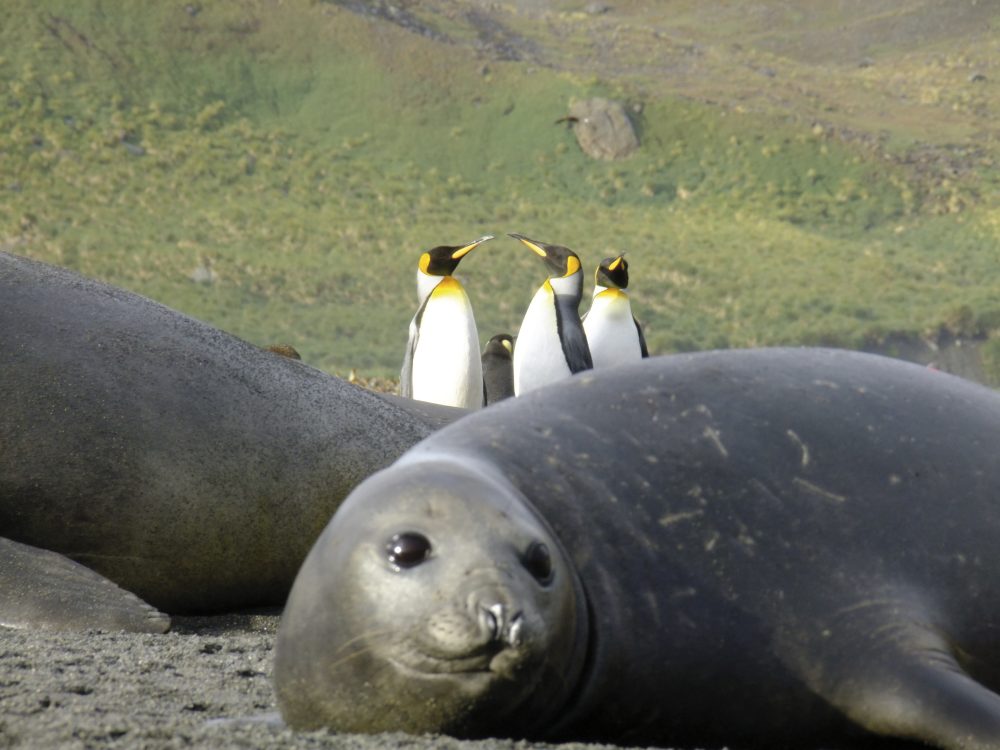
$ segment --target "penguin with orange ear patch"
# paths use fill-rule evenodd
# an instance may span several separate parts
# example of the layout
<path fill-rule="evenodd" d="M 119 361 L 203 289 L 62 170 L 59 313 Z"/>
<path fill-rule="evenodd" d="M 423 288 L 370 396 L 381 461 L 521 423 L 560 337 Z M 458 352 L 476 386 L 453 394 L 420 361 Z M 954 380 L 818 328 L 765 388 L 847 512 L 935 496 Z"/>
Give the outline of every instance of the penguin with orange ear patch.
<path fill-rule="evenodd" d="M 465 245 L 436 247 L 423 253 L 418 263 L 417 284 L 420 306 L 409 327 L 409 339 L 400 379 L 400 395 L 418 400 L 472 409 L 483 406 L 483 382 L 478 333 L 470 301 L 461 283 L 452 275 L 463 257 L 493 236 L 485 236 Z"/>
<path fill-rule="evenodd" d="M 513 354 L 514 390 L 517 395 L 592 367 L 592 358 L 579 315 L 583 281 L 580 260 L 574 252 L 566 247 L 532 240 L 519 234 L 509 234 L 542 258 L 549 270 L 549 277 L 535 294 L 522 321 Z"/>
<path fill-rule="evenodd" d="M 590 309 L 583 319 L 583 324 L 592 356 L 594 368 L 598 368 L 635 361 L 649 356 L 641 327 L 632 314 L 629 297 L 625 290 L 629 283 L 628 264 L 623 255 L 603 259 L 596 272 L 593 297 Z"/>

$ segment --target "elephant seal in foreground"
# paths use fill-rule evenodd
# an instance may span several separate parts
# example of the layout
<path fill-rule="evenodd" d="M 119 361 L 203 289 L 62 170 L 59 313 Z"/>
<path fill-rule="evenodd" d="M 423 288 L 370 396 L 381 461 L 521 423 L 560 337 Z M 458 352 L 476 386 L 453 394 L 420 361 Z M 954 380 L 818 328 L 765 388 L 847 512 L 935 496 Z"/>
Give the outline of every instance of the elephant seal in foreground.
<path fill-rule="evenodd" d="M 152 604 L 171 613 L 206 613 L 282 603 L 308 549 L 340 502 L 354 486 L 462 411 L 378 396 L 294 360 L 268 352 L 140 296 L 28 259 L 0 253 L 0 535 L 15 543 L 0 544 L 0 624 L 65 628 L 97 627 L 163 631 L 169 622 L 105 581 L 50 553 L 65 555 Z"/>
<path fill-rule="evenodd" d="M 389 730 L 664 745 L 784 746 L 857 741 L 874 733 L 952 748 L 1000 748 L 1000 569 L 1000 395 L 968 381 L 888 358 L 833 350 L 775 349 L 677 355 L 578 376 L 466 418 L 427 439 L 351 493 L 312 549 L 290 593 L 277 640 L 274 677 L 281 714 L 294 727 L 370 732 Z"/>

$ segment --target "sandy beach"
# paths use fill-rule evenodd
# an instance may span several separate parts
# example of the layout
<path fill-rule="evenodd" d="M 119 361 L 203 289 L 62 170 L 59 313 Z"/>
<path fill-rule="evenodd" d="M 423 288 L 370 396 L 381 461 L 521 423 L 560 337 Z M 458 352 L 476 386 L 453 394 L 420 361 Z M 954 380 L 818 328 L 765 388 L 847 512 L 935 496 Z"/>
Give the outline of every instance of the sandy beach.
<path fill-rule="evenodd" d="M 270 614 L 199 618 L 175 618 L 172 631 L 164 635 L 93 632 L 65 633 L 0 629 L 0 748 L 62 748 L 78 750 L 94 748 L 324 748 L 378 750 L 383 748 L 493 750 L 547 746 L 506 740 L 467 742 L 445 737 L 418 737 L 396 734 L 370 736 L 338 735 L 327 732 L 293 732 L 280 725 L 270 680 L 273 643 L 279 616 Z"/>

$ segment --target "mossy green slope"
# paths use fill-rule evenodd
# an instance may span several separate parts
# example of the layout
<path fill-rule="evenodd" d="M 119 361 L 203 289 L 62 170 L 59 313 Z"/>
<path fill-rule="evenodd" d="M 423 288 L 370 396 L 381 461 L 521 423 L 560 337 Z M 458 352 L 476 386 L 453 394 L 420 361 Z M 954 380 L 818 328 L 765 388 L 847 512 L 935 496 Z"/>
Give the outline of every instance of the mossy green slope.
<path fill-rule="evenodd" d="M 414 266 L 422 248 L 512 231 L 572 246 L 590 266 L 611 251 L 628 250 L 637 312 L 653 351 L 789 343 L 858 344 L 893 331 L 927 333 L 948 325 L 964 335 L 1000 329 L 1000 276 L 995 261 L 1000 232 L 1000 206 L 976 174 L 942 186 L 902 159 L 887 159 L 862 142 L 845 141 L 824 127 L 670 95 L 647 96 L 624 81 L 581 76 L 527 63 L 493 60 L 327 3 L 222 0 L 209 5 L 9 0 L 11 22 L 0 27 L 0 195 L 0 246 L 131 288 L 257 343 L 290 342 L 312 363 L 337 372 L 391 373 L 398 368 L 415 303 Z M 461 266 L 484 340 L 497 331 L 513 331 L 544 271 L 536 258 L 511 241 L 497 240 L 472 254 Z M 634 158 L 615 164 L 594 162 L 579 152 L 571 132 L 556 124 L 571 97 L 608 94 L 645 105 L 637 118 L 644 146 Z M 191 272 L 210 259 L 215 283 L 194 284 Z"/>

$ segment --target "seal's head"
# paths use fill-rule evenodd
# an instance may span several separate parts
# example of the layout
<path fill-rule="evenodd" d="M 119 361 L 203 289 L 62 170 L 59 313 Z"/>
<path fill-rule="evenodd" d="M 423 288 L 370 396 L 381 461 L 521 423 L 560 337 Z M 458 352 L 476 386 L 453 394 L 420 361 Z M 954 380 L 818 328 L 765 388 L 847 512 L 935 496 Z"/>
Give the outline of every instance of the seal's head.
<path fill-rule="evenodd" d="M 577 577 L 557 539 L 511 484 L 488 466 L 426 459 L 401 463 L 368 479 L 350 495 L 318 540 L 301 569 L 287 603 L 277 641 L 274 674 L 278 702 L 286 722 L 297 728 L 327 727 L 346 732 L 404 731 L 413 733 L 442 732 L 459 736 L 518 735 L 535 732 L 561 710 L 578 678 L 586 642 L 586 608 Z"/>

